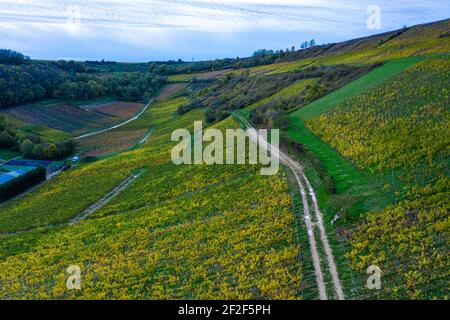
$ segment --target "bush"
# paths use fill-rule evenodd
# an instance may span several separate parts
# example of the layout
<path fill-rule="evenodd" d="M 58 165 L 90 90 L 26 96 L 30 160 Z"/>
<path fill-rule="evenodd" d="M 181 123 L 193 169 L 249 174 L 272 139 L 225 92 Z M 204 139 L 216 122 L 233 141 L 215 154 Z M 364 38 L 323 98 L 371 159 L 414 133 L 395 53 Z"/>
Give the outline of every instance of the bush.
<path fill-rule="evenodd" d="M 4 131 L 0 134 L 0 147 L 7 148 L 9 148 L 13 146 L 15 141 L 14 140 L 14 139 L 8 132 Z"/>
<path fill-rule="evenodd" d="M 332 178 L 329 174 L 319 157 L 309 150 L 304 147 L 304 145 L 289 137 L 284 134 L 281 138 L 281 148 L 285 150 L 292 151 L 297 154 L 305 157 L 310 163 L 319 176 L 328 193 L 331 194 L 336 194 L 336 187 Z"/>
<path fill-rule="evenodd" d="M 23 191 L 45 180 L 46 178 L 46 169 L 42 167 L 37 168 L 25 174 L 0 186 L 0 202 L 3 202 L 17 195 Z"/>
<path fill-rule="evenodd" d="M 81 163 L 91 163 L 96 161 L 100 159 L 99 158 L 92 156 L 88 156 L 86 157 L 81 159 Z"/>
<path fill-rule="evenodd" d="M 190 111 L 191 109 L 191 104 L 185 104 L 181 106 L 177 109 L 177 113 L 178 115 L 182 115 Z"/>
<path fill-rule="evenodd" d="M 29 139 L 25 139 L 20 145 L 20 150 L 24 155 L 25 157 L 29 158 L 33 156 L 32 150 L 33 150 L 34 145 Z"/>

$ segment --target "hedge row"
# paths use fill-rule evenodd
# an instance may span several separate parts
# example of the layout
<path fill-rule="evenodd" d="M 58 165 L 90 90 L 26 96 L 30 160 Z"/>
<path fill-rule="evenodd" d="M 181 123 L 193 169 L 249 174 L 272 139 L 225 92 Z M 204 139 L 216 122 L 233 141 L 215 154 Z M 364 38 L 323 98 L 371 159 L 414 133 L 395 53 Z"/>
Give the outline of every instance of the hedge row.
<path fill-rule="evenodd" d="M 285 135 L 281 136 L 281 148 L 284 149 L 292 150 L 296 153 L 304 155 L 309 161 L 314 169 L 318 174 L 323 183 L 326 187 L 327 191 L 331 194 L 336 194 L 336 188 L 334 182 L 332 178 L 329 174 L 319 157 L 305 147 L 304 145 Z"/>
<path fill-rule="evenodd" d="M 17 195 L 27 189 L 45 180 L 46 178 L 46 169 L 41 167 L 29 171 L 25 174 L 18 177 L 0 186 L 0 202 L 3 202 Z"/>

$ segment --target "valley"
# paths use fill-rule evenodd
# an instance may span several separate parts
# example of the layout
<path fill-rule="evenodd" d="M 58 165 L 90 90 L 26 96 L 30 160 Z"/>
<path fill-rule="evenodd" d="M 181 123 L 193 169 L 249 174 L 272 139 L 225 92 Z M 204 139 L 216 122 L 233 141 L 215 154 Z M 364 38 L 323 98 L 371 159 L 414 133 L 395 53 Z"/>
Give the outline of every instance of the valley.
<path fill-rule="evenodd" d="M 0 109 L 0 143 L 0 159 L 27 159 L 41 155 L 42 160 L 69 162 L 76 155 L 73 166 L 0 207 L 0 297 L 6 299 L 275 299 L 279 300 L 448 299 L 450 261 L 448 254 L 450 224 L 449 129 L 450 19 L 335 44 L 317 45 L 300 50 L 245 58 L 186 63 L 181 62 L 144 64 L 75 63 L 69 67 L 80 72 L 66 74 L 49 62 L 35 65 L 72 79 L 61 88 L 84 87 L 84 76 L 104 88 L 103 94 L 80 101 L 50 97 L 51 104 L 36 100 Z M 175 129 L 193 130 L 194 121 L 203 121 L 204 127 L 224 132 L 228 129 L 280 129 L 280 149 L 275 149 L 256 133 L 250 136 L 278 157 L 282 165 L 275 176 L 260 175 L 261 164 L 209 165 L 174 165 L 170 154 L 176 143 L 170 138 Z M 82 272 L 82 290 L 66 290 L 66 269 L 71 265 L 79 266 Z M 375 291 L 367 287 L 368 268 L 373 265 L 382 270 L 382 287 Z M 66 143 L 74 143 L 73 150 L 62 152 Z M 32 144 L 30 153 L 22 146 L 27 139 Z"/>

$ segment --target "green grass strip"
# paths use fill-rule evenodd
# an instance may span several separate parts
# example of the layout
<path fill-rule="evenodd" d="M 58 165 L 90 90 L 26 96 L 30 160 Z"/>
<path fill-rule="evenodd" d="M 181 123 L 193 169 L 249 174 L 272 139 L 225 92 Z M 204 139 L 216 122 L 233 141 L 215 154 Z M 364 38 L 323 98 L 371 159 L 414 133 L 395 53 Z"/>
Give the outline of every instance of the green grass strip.
<path fill-rule="evenodd" d="M 308 119 L 326 112 L 335 106 L 347 99 L 367 91 L 372 88 L 383 83 L 397 75 L 413 65 L 425 59 L 425 57 L 417 56 L 393 60 L 374 70 L 354 81 L 342 88 L 337 90 L 326 96 L 294 112 L 291 116 L 292 119 L 299 118 L 306 120 Z"/>
<path fill-rule="evenodd" d="M 388 193 L 383 190 L 383 185 L 385 181 L 384 177 L 371 174 L 355 167 L 351 161 L 344 157 L 329 145 L 321 140 L 308 129 L 305 124 L 305 120 L 317 116 L 330 110 L 345 100 L 367 91 L 376 86 L 386 82 L 415 64 L 425 59 L 424 57 L 411 57 L 390 61 L 344 87 L 292 113 L 290 117 L 291 123 L 286 132 L 289 137 L 301 143 L 308 149 L 319 157 L 330 176 L 332 177 L 338 194 L 346 193 L 356 195 L 363 195 L 363 197 L 352 211 L 380 210 L 390 203 L 394 200 L 392 193 Z"/>

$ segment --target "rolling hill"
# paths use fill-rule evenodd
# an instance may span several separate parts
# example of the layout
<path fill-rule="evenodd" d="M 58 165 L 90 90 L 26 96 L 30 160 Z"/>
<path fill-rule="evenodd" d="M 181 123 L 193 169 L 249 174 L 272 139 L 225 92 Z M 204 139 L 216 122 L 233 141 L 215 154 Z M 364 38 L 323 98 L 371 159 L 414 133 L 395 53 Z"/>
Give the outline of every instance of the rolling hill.
<path fill-rule="evenodd" d="M 449 277 L 448 243 L 450 230 L 449 127 L 449 19 L 337 44 L 318 46 L 269 59 L 273 63 L 246 68 L 229 66 L 229 61 L 219 61 L 217 70 L 197 70 L 191 63 L 179 69 L 193 67 L 193 73 L 172 72 L 164 88 L 137 120 L 80 142 L 82 147 L 93 152 L 86 161 L 48 181 L 20 199 L 15 199 L 0 207 L 0 297 L 7 299 L 316 299 L 448 299 Z M 171 160 L 171 132 L 182 127 L 191 130 L 196 119 L 221 131 L 237 127 L 280 128 L 284 165 L 276 176 L 259 175 L 260 165 L 175 165 Z M 79 266 L 82 272 L 82 290 L 66 291 L 66 269 L 72 265 Z M 374 265 L 382 270 L 382 286 L 378 291 L 366 288 L 367 268 Z M 117 116 L 131 115 L 119 108 Z"/>

